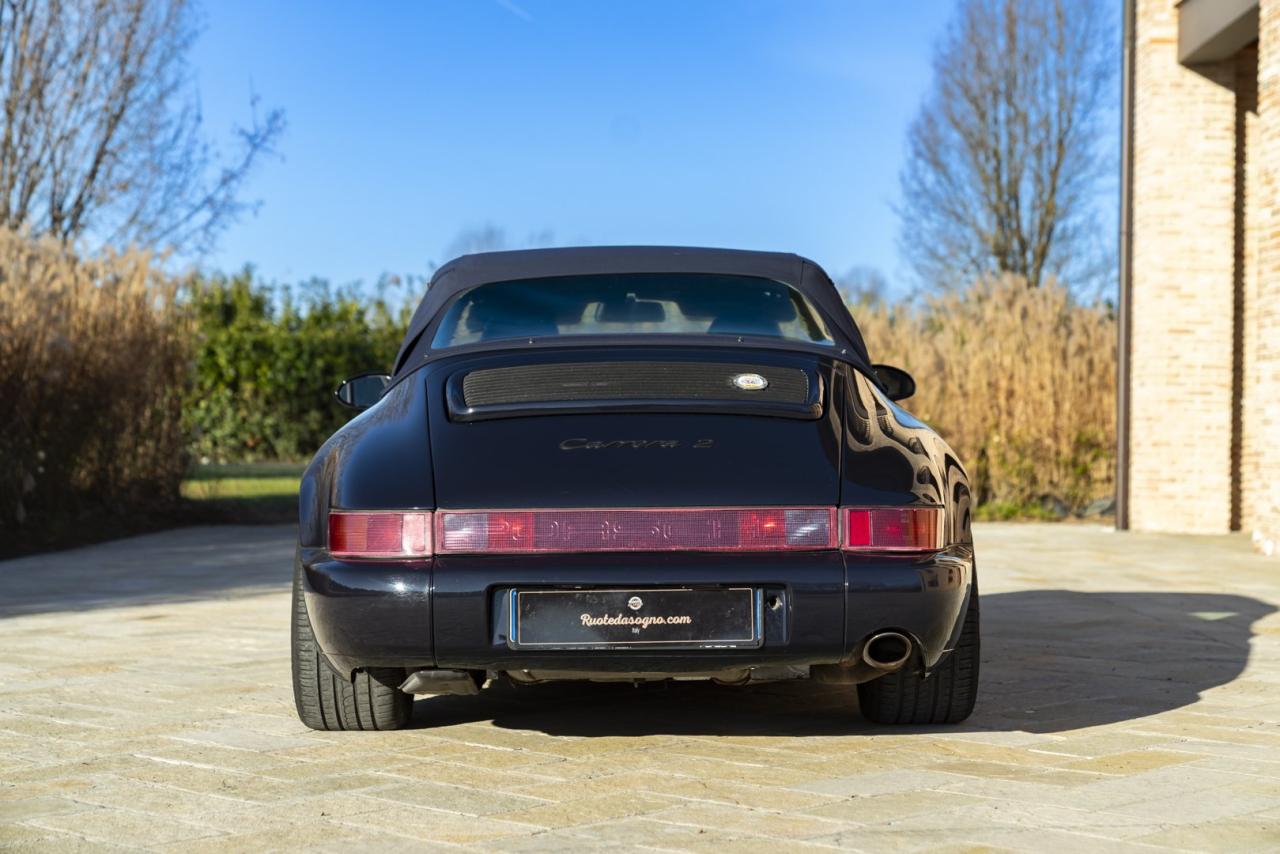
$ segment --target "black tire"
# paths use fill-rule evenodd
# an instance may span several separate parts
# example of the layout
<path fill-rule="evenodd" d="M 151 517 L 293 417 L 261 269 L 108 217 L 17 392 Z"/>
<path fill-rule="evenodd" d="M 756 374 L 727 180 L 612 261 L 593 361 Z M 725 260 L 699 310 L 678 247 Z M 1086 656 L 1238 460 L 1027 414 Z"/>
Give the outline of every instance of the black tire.
<path fill-rule="evenodd" d="M 292 674 L 296 710 L 301 721 L 312 729 L 325 731 L 346 730 L 396 730 L 408 725 L 412 715 L 413 697 L 397 689 L 405 678 L 405 672 L 398 668 L 369 668 L 355 672 L 354 680 L 349 680 L 334 670 L 323 657 L 314 636 L 303 593 L 300 563 L 296 564 L 293 582 L 292 622 Z"/>
<path fill-rule="evenodd" d="M 979 682 L 980 646 L 980 620 L 978 590 L 975 582 L 969 601 L 962 629 L 955 648 L 926 679 L 909 667 L 858 685 L 859 706 L 863 716 L 873 723 L 926 725 L 953 724 L 966 720 L 973 711 Z"/>

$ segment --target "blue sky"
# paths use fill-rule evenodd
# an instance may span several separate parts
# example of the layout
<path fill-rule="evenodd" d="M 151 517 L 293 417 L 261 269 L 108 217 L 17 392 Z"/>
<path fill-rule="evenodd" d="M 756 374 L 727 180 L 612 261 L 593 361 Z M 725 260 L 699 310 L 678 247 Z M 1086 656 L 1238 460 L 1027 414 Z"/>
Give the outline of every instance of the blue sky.
<path fill-rule="evenodd" d="M 205 6 L 205 29 L 192 54 L 208 131 L 220 140 L 247 116 L 251 94 L 286 111 L 288 126 L 276 159 L 262 162 L 247 191 L 262 207 L 229 229 L 206 265 L 231 271 L 251 262 L 268 279 L 286 283 L 319 275 L 336 283 L 374 280 L 382 273 L 423 274 L 449 258 L 461 235 L 488 227 L 502 230 L 508 245 L 643 243 L 710 245 L 795 251 L 813 257 L 836 275 L 855 265 L 874 266 L 896 281 L 900 273 L 893 208 L 906 128 L 930 79 L 930 51 L 950 12 L 950 0 L 811 2 L 562 2 L 558 0 L 438 0 L 412 3 L 256 2 L 218 0 Z"/>

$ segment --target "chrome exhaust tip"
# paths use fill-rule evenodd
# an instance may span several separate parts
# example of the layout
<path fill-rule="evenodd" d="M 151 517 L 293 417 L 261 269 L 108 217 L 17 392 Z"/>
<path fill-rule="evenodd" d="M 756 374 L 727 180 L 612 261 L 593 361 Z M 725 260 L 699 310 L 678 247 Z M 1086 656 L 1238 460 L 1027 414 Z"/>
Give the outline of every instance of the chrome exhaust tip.
<path fill-rule="evenodd" d="M 913 649 L 913 640 L 901 632 L 886 631 L 874 634 L 864 644 L 862 658 L 866 664 L 882 672 L 890 672 L 900 669 L 910 659 Z"/>

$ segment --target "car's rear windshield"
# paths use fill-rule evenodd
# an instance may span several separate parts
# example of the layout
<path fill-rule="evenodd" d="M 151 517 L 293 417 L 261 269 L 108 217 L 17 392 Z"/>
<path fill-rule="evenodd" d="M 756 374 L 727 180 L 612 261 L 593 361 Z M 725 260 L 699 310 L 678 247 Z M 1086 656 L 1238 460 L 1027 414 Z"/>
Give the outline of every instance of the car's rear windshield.
<path fill-rule="evenodd" d="M 432 350 L 494 340 L 583 335 L 701 334 L 769 337 L 809 343 L 832 344 L 829 331 L 807 300 L 790 286 L 766 278 L 712 274 L 629 274 L 621 275 L 587 275 L 497 282 L 481 285 L 462 293 L 449 307 L 433 339 Z"/>

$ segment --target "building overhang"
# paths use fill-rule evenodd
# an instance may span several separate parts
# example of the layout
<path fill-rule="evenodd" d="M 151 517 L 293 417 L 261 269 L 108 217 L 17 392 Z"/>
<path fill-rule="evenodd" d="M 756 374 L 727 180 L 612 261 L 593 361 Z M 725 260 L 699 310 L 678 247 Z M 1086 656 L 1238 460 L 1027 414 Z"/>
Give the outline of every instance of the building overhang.
<path fill-rule="evenodd" d="M 1216 61 L 1228 58 L 1258 39 L 1259 17 L 1259 0 L 1182 0 L 1178 6 L 1178 57 L 1180 62 L 1187 65 Z"/>

